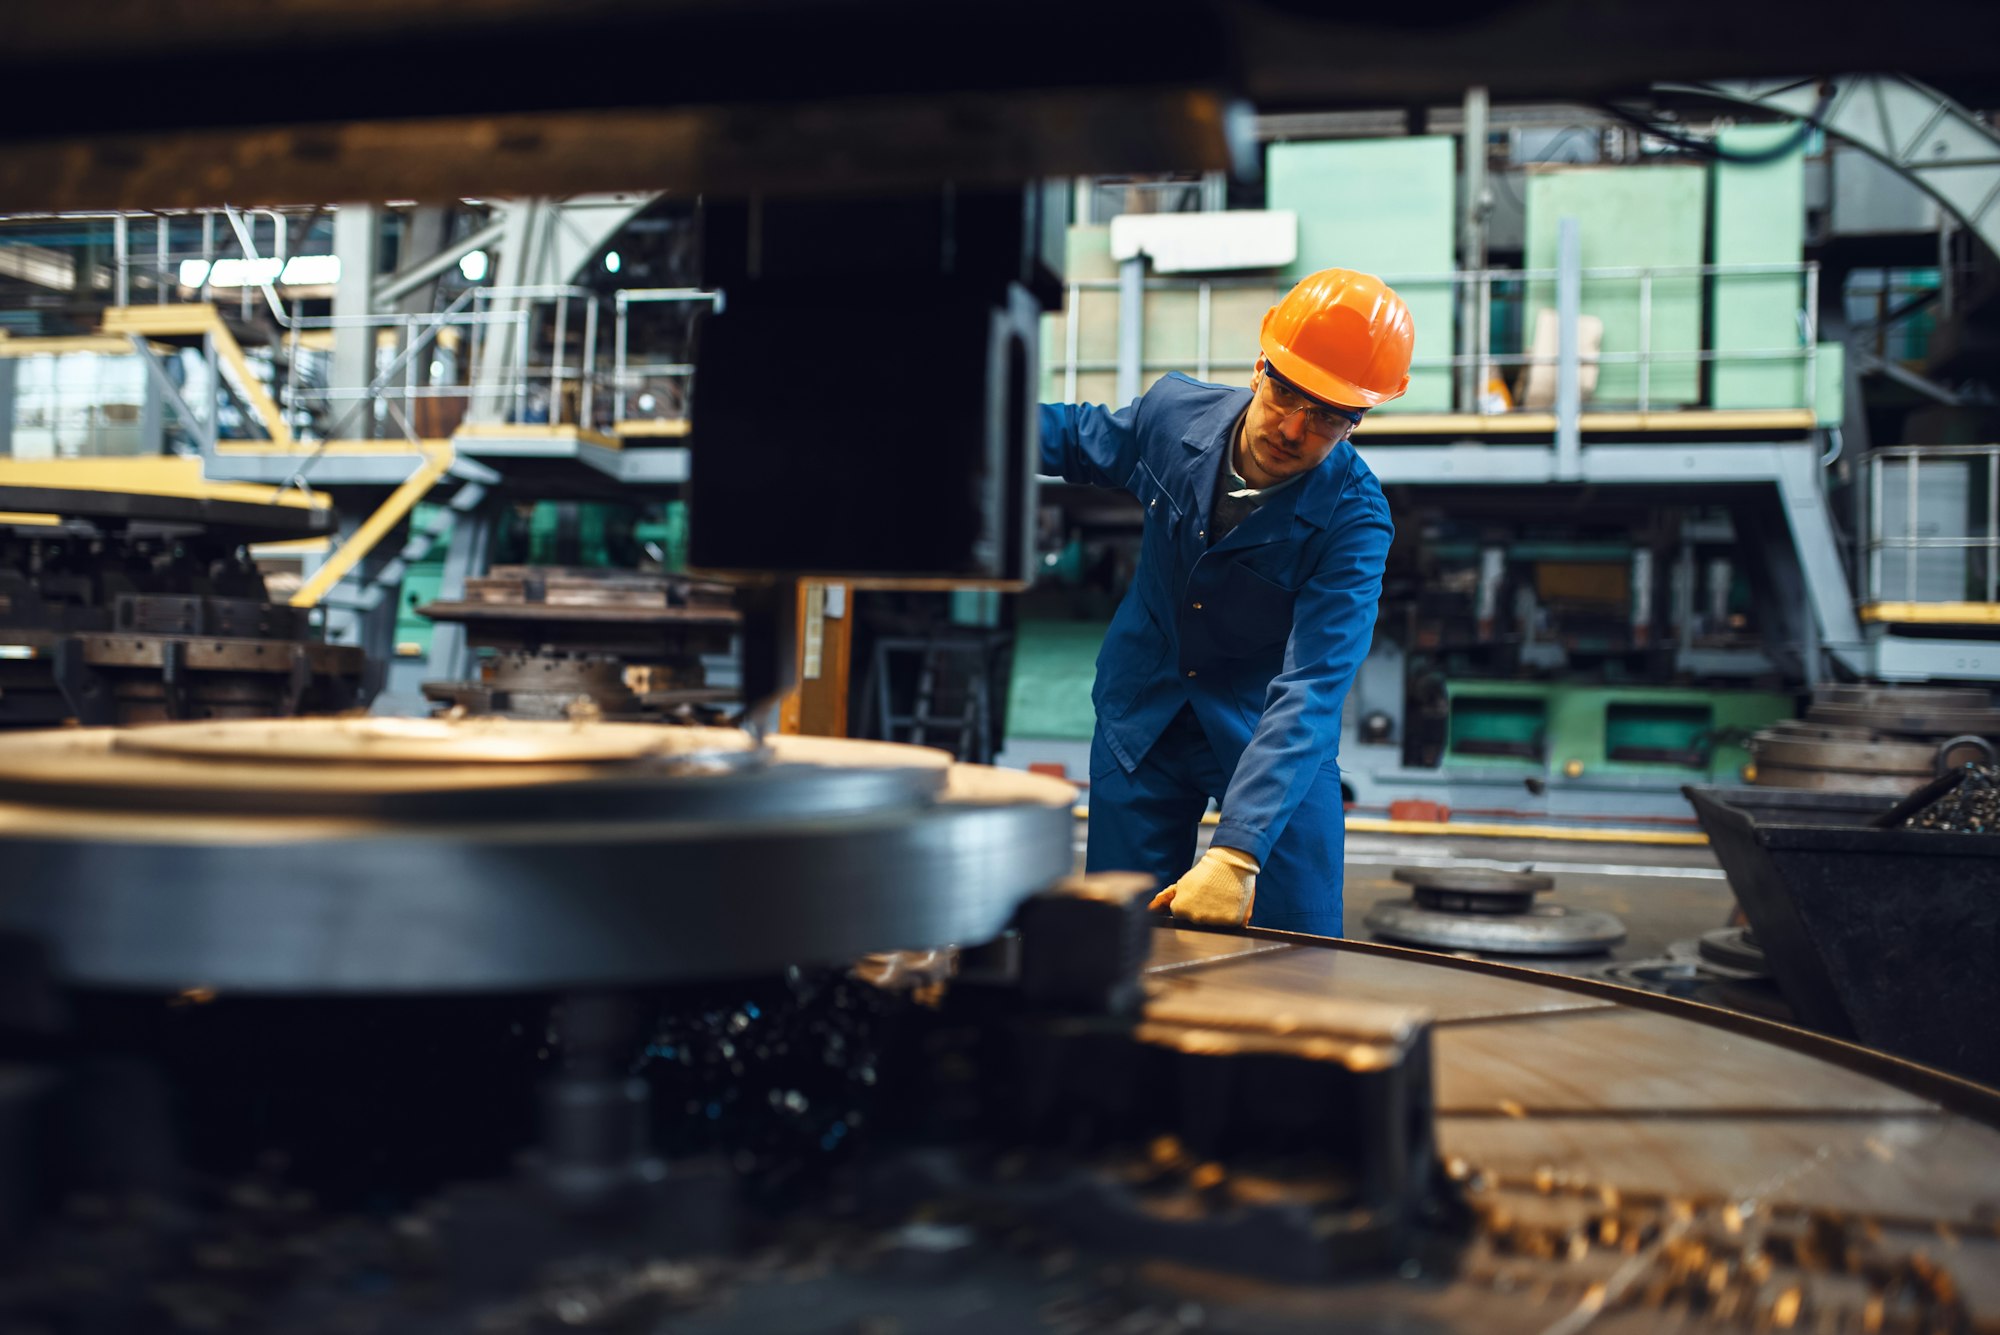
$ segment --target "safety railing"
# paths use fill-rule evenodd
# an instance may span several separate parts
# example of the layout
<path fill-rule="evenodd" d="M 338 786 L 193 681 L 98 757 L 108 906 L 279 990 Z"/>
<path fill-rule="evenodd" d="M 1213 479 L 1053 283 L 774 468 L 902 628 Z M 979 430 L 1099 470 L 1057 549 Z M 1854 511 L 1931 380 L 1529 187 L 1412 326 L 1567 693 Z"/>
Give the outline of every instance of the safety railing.
<path fill-rule="evenodd" d="M 1970 603 L 2000 604 L 2000 444 L 1896 447 L 1875 450 L 1867 456 L 1867 523 L 1865 544 L 1866 604 L 1955 605 Z"/>
<path fill-rule="evenodd" d="M 1652 410 L 1704 406 L 1701 367 L 1774 364 L 1798 367 L 1790 383 L 1770 392 L 1768 407 L 1810 409 L 1816 401 L 1819 351 L 1818 266 L 1813 263 L 1486 270 L 1383 276 L 1407 301 L 1453 324 L 1458 352 L 1416 357 L 1412 375 L 1449 372 L 1449 410 L 1488 416 L 1561 409 L 1556 392 L 1566 345 L 1574 347 L 1581 394 L 1593 408 Z M 1248 376 L 1257 350 L 1255 318 L 1282 296 L 1289 283 L 1273 277 L 1146 277 L 1136 295 L 1127 276 L 1069 281 L 1060 338 L 1043 351 L 1050 393 L 1075 403 L 1093 378 L 1106 399 L 1124 400 L 1106 377 L 1140 388 L 1156 374 L 1179 369 L 1201 379 Z M 1724 294 L 1733 300 L 1754 285 L 1757 299 L 1788 313 L 1794 335 L 1778 347 L 1702 346 L 1701 306 Z M 1123 317 L 1161 295 L 1192 298 L 1191 330 L 1178 316 L 1164 321 L 1172 348 L 1148 348 Z M 1495 301 L 1518 308 L 1523 317 L 1510 342 L 1493 338 Z M 1573 338 L 1563 338 L 1565 280 L 1576 285 Z M 1089 328 L 1093 315 L 1113 327 L 1110 339 Z M 1661 331 L 1663 305 L 1672 306 L 1674 328 Z M 1121 303 L 1090 296 L 1118 293 Z M 1218 329 L 1229 345 L 1217 350 Z"/>
<path fill-rule="evenodd" d="M 247 315 L 266 282 L 296 289 L 321 289 L 338 280 L 338 266 L 331 253 L 294 253 L 292 244 L 321 212 L 315 209 L 213 209 L 102 211 L 0 215 L 0 272 L 33 278 L 39 285 L 72 291 L 85 287 L 112 306 L 240 300 Z"/>
<path fill-rule="evenodd" d="M 690 408 L 694 364 L 687 358 L 688 338 L 668 339 L 667 357 L 649 339 L 636 355 L 632 346 L 633 307 L 665 304 L 720 307 L 722 294 L 697 288 L 620 289 L 614 295 L 614 318 L 612 386 L 614 427 L 628 431 L 640 423 L 684 428 Z"/>
<path fill-rule="evenodd" d="M 601 294 L 570 286 L 496 287 L 469 288 L 445 313 L 292 317 L 287 333 L 286 377 L 280 401 L 300 420 L 304 435 L 341 435 L 365 411 L 413 440 L 449 434 L 461 423 L 597 424 L 600 398 L 611 383 L 599 364 Z M 359 329 L 377 335 L 367 340 L 374 377 L 367 386 L 335 385 L 332 370 L 335 353 L 328 343 Z M 395 331 L 396 352 L 383 367 L 378 341 L 382 331 Z M 449 409 L 418 407 L 426 403 L 452 403 Z M 570 332 L 580 335 L 572 351 Z"/>

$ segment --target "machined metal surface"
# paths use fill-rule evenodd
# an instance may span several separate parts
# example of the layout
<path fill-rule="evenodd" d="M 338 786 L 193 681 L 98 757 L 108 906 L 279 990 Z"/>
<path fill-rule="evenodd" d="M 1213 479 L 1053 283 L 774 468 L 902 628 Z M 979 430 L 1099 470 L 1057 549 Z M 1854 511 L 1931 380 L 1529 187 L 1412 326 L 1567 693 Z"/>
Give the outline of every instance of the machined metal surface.
<path fill-rule="evenodd" d="M 1492 894 L 1505 895 L 1531 894 L 1552 889 L 1555 883 L 1553 876 L 1534 872 L 1514 872 L 1480 867 L 1400 867 L 1392 873 L 1394 880 L 1421 890 L 1445 891 L 1468 895 Z"/>
<path fill-rule="evenodd" d="M 1810 722 L 1865 728 L 1894 737 L 1943 739 L 1968 734 L 1986 738 L 2000 733 L 2000 709 L 1995 709 L 1991 693 L 1979 688 L 1836 685 L 1818 688 L 1807 712 Z"/>
<path fill-rule="evenodd" d="M 232 829 L 231 819 L 263 816 L 409 823 L 447 820 L 472 827 L 518 819 L 753 819 L 786 815 L 819 818 L 903 809 L 934 800 L 950 783 L 950 755 L 912 746 L 829 755 L 784 737 L 758 748 L 739 730 L 620 724 L 577 725 L 481 719 L 455 720 L 338 720 L 343 732 L 257 752 L 254 738 L 284 735 L 287 721 L 260 720 L 219 730 L 217 725 L 183 725 L 132 731 L 97 729 L 23 733 L 0 739 L 0 800 L 45 808 L 54 816 L 111 823 L 142 813 L 177 812 L 209 817 L 209 827 Z"/>
<path fill-rule="evenodd" d="M 1073 789 L 1056 781 L 947 766 L 923 748 L 785 738 L 754 769 L 712 758 L 760 754 L 719 749 L 690 729 L 634 729 L 658 739 L 650 753 L 615 726 L 526 725 L 483 719 L 472 725 L 306 727 L 287 743 L 287 726 L 158 728 L 145 734 L 59 734 L 67 750 L 25 733 L 0 750 L 0 858 L 10 870 L 0 890 L 0 926 L 40 942 L 60 980 L 83 986 L 285 993 L 525 991 L 661 983 L 843 961 L 871 951 L 990 940 L 1025 896 L 1057 880 L 1072 864 Z M 675 745 L 695 764 L 671 765 Z"/>
<path fill-rule="evenodd" d="M 1485 914 L 1442 911 L 1411 902 L 1378 904 L 1365 919 L 1369 932 L 1386 940 L 1436 949 L 1527 955 L 1583 955 L 1604 951 L 1625 938 L 1624 926 L 1614 915 L 1594 910 L 1576 910 L 1557 905 L 1536 905 L 1521 913 Z"/>
<path fill-rule="evenodd" d="M 1923 776 L 1891 774 L 1883 775 L 1814 769 L 1798 769 L 1785 766 L 1760 764 L 1757 771 L 1756 786 L 1775 789 L 1794 789 L 1895 797 L 1905 794 L 1924 783 Z"/>
<path fill-rule="evenodd" d="M 1748 976 L 1769 977 L 1769 968 L 1764 952 L 1748 927 L 1726 927 L 1704 933 L 1697 943 L 1697 953 L 1702 960 L 1711 965 L 1739 971 Z"/>
<path fill-rule="evenodd" d="M 750 735 L 734 729 L 670 729 L 607 723 L 551 723 L 370 717 L 327 719 L 209 723 L 128 732 L 112 738 L 111 749 L 120 754 L 168 756 L 201 760 L 283 764 L 436 765 L 553 765 L 648 761 L 679 765 L 723 765 L 758 749 Z"/>
<path fill-rule="evenodd" d="M 1833 737 L 1814 738 L 1792 734 L 1768 735 L 1760 732 L 1753 740 L 1751 748 L 1761 770 L 1767 767 L 1838 772 L 1880 776 L 1907 775 L 1926 780 L 1936 772 L 1939 752 L 1935 746 L 1911 742 Z"/>

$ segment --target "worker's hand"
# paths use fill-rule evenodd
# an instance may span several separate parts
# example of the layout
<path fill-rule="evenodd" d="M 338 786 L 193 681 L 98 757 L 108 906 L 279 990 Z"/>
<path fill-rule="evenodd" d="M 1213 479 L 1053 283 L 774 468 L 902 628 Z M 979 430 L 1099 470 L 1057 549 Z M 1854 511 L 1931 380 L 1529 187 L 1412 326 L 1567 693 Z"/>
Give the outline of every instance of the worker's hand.
<path fill-rule="evenodd" d="M 1212 846 L 1187 874 L 1163 890 L 1151 902 L 1150 909 L 1170 908 L 1175 917 L 1210 925 L 1246 926 L 1254 906 L 1256 877 L 1261 868 L 1256 860 L 1237 849 Z"/>

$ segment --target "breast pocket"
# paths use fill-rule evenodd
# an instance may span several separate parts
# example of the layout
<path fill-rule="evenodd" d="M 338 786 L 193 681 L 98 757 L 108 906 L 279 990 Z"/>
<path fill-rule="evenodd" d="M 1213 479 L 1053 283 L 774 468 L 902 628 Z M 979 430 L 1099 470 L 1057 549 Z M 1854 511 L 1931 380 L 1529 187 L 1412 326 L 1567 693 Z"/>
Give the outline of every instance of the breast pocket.
<path fill-rule="evenodd" d="M 1240 657 L 1259 653 L 1284 642 L 1291 631 L 1296 592 L 1243 565 L 1232 565 L 1222 583 L 1217 622 L 1222 632 L 1218 646 L 1225 655 Z"/>

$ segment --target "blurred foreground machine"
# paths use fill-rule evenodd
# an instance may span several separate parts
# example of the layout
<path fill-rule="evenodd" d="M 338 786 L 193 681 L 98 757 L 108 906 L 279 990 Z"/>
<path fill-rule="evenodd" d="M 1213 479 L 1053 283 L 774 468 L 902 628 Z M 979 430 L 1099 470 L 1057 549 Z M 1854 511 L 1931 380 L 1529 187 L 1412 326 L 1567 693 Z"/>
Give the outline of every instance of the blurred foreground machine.
<path fill-rule="evenodd" d="M 1823 1038 L 1602 985 L 1387 948 L 1266 933 L 1181 931 L 1142 912 L 1147 886 L 1125 877 L 1070 878 L 1073 791 L 1051 779 L 964 766 L 917 748 L 635 725 L 422 720 L 284 720 L 22 734 L 0 740 L 0 1024 L 0 1328 L 51 1331 L 1122 1331 L 1783 1329 L 1971 1331 L 2000 1322 L 2000 1107 L 1991 1092 Z"/>

